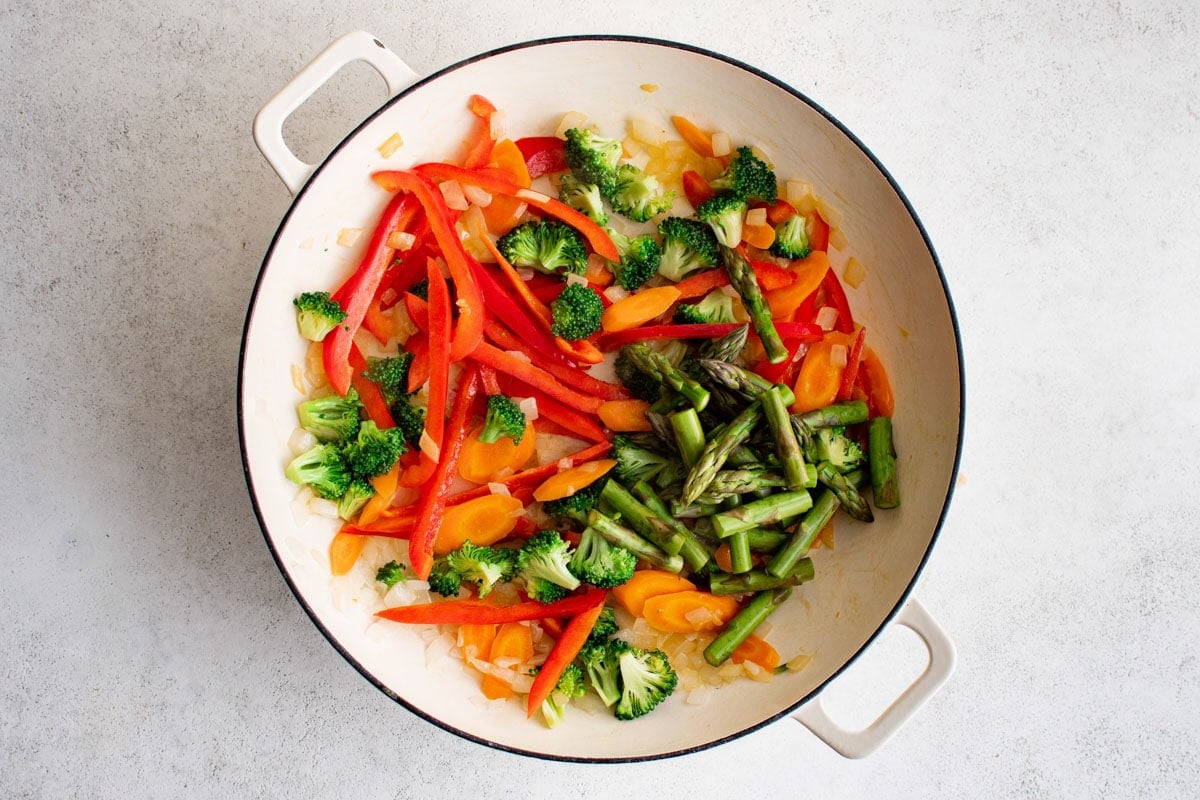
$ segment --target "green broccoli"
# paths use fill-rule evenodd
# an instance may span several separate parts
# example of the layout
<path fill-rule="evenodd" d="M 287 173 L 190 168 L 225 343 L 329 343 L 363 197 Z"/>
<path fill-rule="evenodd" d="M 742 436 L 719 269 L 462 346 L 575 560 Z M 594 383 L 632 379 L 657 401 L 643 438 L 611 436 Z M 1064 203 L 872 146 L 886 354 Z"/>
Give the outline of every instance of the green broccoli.
<path fill-rule="evenodd" d="M 744 221 L 747 205 L 745 199 L 733 192 L 719 192 L 704 202 L 695 210 L 699 220 L 708 224 L 719 243 L 731 248 L 737 247 L 741 241 Z"/>
<path fill-rule="evenodd" d="M 476 585 L 478 598 L 486 597 L 498 583 L 510 580 L 516 572 L 516 550 L 508 548 L 494 548 L 490 546 L 475 545 L 467 540 L 458 548 L 445 555 L 446 566 L 458 574 L 460 581 L 467 581 Z"/>
<path fill-rule="evenodd" d="M 574 341 L 587 338 L 600 330 L 604 305 L 599 295 L 588 286 L 577 283 L 569 283 L 550 304 L 552 316 L 552 334 L 570 341 Z"/>
<path fill-rule="evenodd" d="M 406 452 L 403 433 L 399 428 L 380 429 L 374 421 L 368 420 L 361 423 L 356 439 L 346 445 L 344 452 L 346 462 L 355 477 L 371 478 L 388 472 L 396 463 L 400 455 Z"/>
<path fill-rule="evenodd" d="M 659 224 L 658 231 L 663 237 L 663 252 L 657 273 L 677 283 L 690 273 L 700 269 L 717 266 L 720 262 L 720 256 L 715 235 L 708 224 L 688 217 L 668 217 Z"/>
<path fill-rule="evenodd" d="M 662 394 L 662 384 L 653 377 L 640 370 L 622 350 L 618 354 L 614 362 L 614 371 L 621 384 L 637 398 L 652 403 L 656 402 Z"/>
<path fill-rule="evenodd" d="M 346 319 L 347 314 L 335 300 L 334 302 L 328 292 L 305 292 L 292 300 L 296 310 L 298 328 L 303 338 L 316 342 L 322 341 L 331 331 Z"/>
<path fill-rule="evenodd" d="M 586 688 L 583 670 L 576 664 L 571 662 L 564 670 L 554 688 L 543 702 L 540 710 L 546 725 L 550 728 L 556 727 L 564 720 L 565 711 L 571 700 L 584 696 Z M 533 674 L 537 672 L 536 667 Z"/>
<path fill-rule="evenodd" d="M 401 398 L 389 407 L 393 418 L 406 444 L 415 447 L 419 447 L 419 443 L 424 430 L 426 411 L 425 407 L 416 403 L 411 396 Z"/>
<path fill-rule="evenodd" d="M 563 272 L 583 275 L 587 268 L 587 253 L 579 233 L 572 227 L 556 220 L 531 220 L 515 227 L 498 240 L 497 246 L 502 254 L 514 267 L 531 268 L 547 273 Z"/>
<path fill-rule="evenodd" d="M 527 541 L 518 552 L 517 568 L 529 596 L 538 602 L 549 603 L 564 597 L 580 585 L 580 581 L 570 572 L 571 548 L 556 530 L 542 530 Z"/>
<path fill-rule="evenodd" d="M 768 165 L 756 156 L 750 147 L 743 146 L 738 148 L 725 171 L 709 184 L 714 190 L 731 192 L 744 199 L 773 203 L 777 196 L 777 180 L 775 174 Z"/>
<path fill-rule="evenodd" d="M 696 304 L 681 304 L 677 306 L 674 316 L 675 323 L 680 324 L 731 323 L 736 321 L 734 314 L 733 297 L 720 289 L 711 292 Z"/>
<path fill-rule="evenodd" d="M 615 211 L 637 222 L 645 222 L 653 217 L 670 209 L 674 201 L 676 194 L 673 190 L 663 191 L 657 178 L 644 172 L 634 164 L 622 164 L 617 167 L 612 187 L 603 194 Z"/>
<path fill-rule="evenodd" d="M 600 616 L 594 624 L 593 628 L 588 637 L 587 642 L 601 642 L 606 641 L 613 636 L 619 631 L 614 609 L 608 605 L 602 607 Z"/>
<path fill-rule="evenodd" d="M 775 227 L 775 238 L 770 248 L 771 253 L 782 258 L 793 259 L 801 259 L 806 257 L 812 252 L 808 234 L 806 217 L 796 214 L 786 220 Z"/>
<path fill-rule="evenodd" d="M 618 660 L 621 684 L 621 695 L 616 707 L 615 716 L 622 720 L 631 720 L 645 715 L 672 694 L 678 682 L 678 677 L 662 650 L 647 650 L 631 647 L 620 653 Z"/>
<path fill-rule="evenodd" d="M 407 290 L 407 291 L 415 296 L 427 301 L 428 299 L 428 294 L 429 282 L 427 278 L 423 278 Z"/>
<path fill-rule="evenodd" d="M 352 519 L 375 493 L 373 486 L 367 480 L 355 477 L 351 482 L 344 493 L 338 501 L 338 513 L 340 518 L 347 521 Z"/>
<path fill-rule="evenodd" d="M 562 498 L 543 502 L 542 509 L 547 515 L 557 520 L 570 519 L 581 523 L 585 522 L 588 511 L 596 505 L 606 479 L 600 479 L 591 483 L 585 487 L 576 491 L 572 494 Z"/>
<path fill-rule="evenodd" d="M 446 597 L 457 597 L 461 591 L 462 576 L 449 562 L 446 557 L 435 559 L 427 580 L 431 591 Z"/>
<path fill-rule="evenodd" d="M 291 460 L 285 469 L 285 476 L 296 484 L 310 487 L 320 497 L 331 500 L 337 500 L 345 493 L 351 482 L 352 476 L 339 448 L 332 444 L 318 444 Z"/>
<path fill-rule="evenodd" d="M 404 579 L 404 567 L 396 561 L 392 560 L 378 569 L 375 577 L 377 581 L 383 584 L 389 589 Z"/>
<path fill-rule="evenodd" d="M 841 473 L 848 473 L 859 467 L 865 458 L 864 451 L 859 443 L 846 435 L 844 425 L 815 429 L 812 444 L 814 452 L 812 461 L 816 463 L 827 461 Z"/>
<path fill-rule="evenodd" d="M 622 143 L 614 138 L 604 137 L 590 130 L 579 128 L 572 128 L 565 131 L 565 142 L 564 146 L 566 162 L 576 178 L 583 182 L 598 185 L 602 193 L 608 193 L 615 183 L 617 165 L 623 151 Z"/>
<path fill-rule="evenodd" d="M 573 173 L 564 173 L 561 178 L 559 193 L 559 198 L 562 202 L 575 209 L 582 212 L 599 225 L 605 225 L 609 221 L 609 217 L 604 208 L 602 196 L 598 184 L 580 181 Z"/>
<path fill-rule="evenodd" d="M 527 419 L 525 414 L 517 403 L 503 394 L 495 394 L 487 396 L 487 409 L 483 428 L 478 437 L 478 441 L 489 444 L 494 443 L 504 436 L 511 439 L 514 445 L 520 444 L 527 426 Z"/>
<path fill-rule="evenodd" d="M 639 446 L 627 436 L 620 434 L 613 437 L 610 457 L 618 460 L 614 472 L 621 482 L 630 485 L 643 480 L 648 482 L 653 481 L 673 460 L 657 452 Z"/>
<path fill-rule="evenodd" d="M 398 356 L 382 358 L 368 357 L 368 368 L 361 374 L 377 385 L 387 404 L 391 405 L 409 394 L 407 387 L 409 371 L 416 356 L 410 351 L 402 351 Z"/>
<path fill-rule="evenodd" d="M 354 437 L 358 433 L 362 404 L 356 391 L 352 386 L 345 396 L 334 394 L 301 402 L 296 409 L 300 426 L 323 442 L 340 442 Z"/>
<path fill-rule="evenodd" d="M 581 649 L 578 657 L 587 675 L 588 681 L 606 706 L 611 708 L 620 700 L 622 696 L 619 658 L 630 649 L 630 645 L 620 639 L 589 639 Z"/>
<path fill-rule="evenodd" d="M 620 261 L 615 263 L 610 262 L 610 268 L 614 275 L 618 284 L 627 290 L 632 291 L 640 287 L 658 272 L 662 256 L 661 248 L 653 236 L 647 234 L 630 238 L 614 230 L 608 229 L 608 233 L 621 256 Z"/>
<path fill-rule="evenodd" d="M 586 527 L 581 536 L 580 543 L 571 559 L 569 566 L 572 573 L 583 581 L 594 586 L 607 589 L 624 584 L 632 577 L 637 563 L 637 557 L 627 549 L 611 544 L 591 527 Z"/>

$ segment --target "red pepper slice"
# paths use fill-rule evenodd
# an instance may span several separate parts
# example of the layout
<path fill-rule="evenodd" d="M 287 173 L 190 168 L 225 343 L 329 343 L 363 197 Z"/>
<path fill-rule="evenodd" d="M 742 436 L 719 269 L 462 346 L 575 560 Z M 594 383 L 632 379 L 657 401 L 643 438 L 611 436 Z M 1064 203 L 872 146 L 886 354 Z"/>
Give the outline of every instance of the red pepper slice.
<path fill-rule="evenodd" d="M 830 231 L 829 225 L 815 209 L 805 216 L 807 221 L 806 228 L 809 234 L 809 241 L 810 247 L 814 250 L 827 251 Z"/>
<path fill-rule="evenodd" d="M 589 599 L 590 605 L 573 617 L 563 630 L 534 679 L 527 700 L 527 716 L 531 717 L 548 697 L 555 687 L 565 669 L 575 658 L 590 634 L 602 611 L 607 593 L 603 589 L 591 588 L 582 595 Z"/>
<path fill-rule="evenodd" d="M 488 162 L 494 142 L 491 137 L 491 130 L 490 115 L 496 111 L 495 106 L 485 98 L 479 95 L 472 95 L 468 104 L 470 110 L 477 118 L 473 123 L 471 131 L 467 141 L 467 150 L 462 162 L 467 168 L 474 168 L 482 166 Z"/>
<path fill-rule="evenodd" d="M 605 334 L 601 339 L 602 349 L 609 350 L 634 342 L 651 340 L 668 339 L 715 338 L 726 335 L 736 329 L 742 327 L 744 323 L 703 323 L 701 324 L 675 324 L 643 326 Z M 806 343 L 818 341 L 823 337 L 823 332 L 819 326 L 801 322 L 776 322 L 775 327 L 782 338 L 794 338 Z"/>
<path fill-rule="evenodd" d="M 856 382 L 861 362 L 865 335 L 865 327 L 858 329 L 847 357 L 847 363 L 843 371 L 842 379 L 837 396 L 837 401 L 845 401 L 851 399 L 852 390 Z"/>
<path fill-rule="evenodd" d="M 413 171 L 391 171 L 384 173 L 376 173 L 377 183 L 390 191 L 412 193 L 423 208 L 435 240 L 446 263 L 455 286 L 458 316 L 449 352 L 449 361 L 455 362 L 466 356 L 482 339 L 484 309 L 479 289 L 474 280 L 462 243 L 441 193 L 427 178 Z M 387 181 L 379 182 L 378 175 L 388 175 Z"/>
<path fill-rule="evenodd" d="M 430 366 L 428 408 L 425 418 L 425 432 L 436 445 L 442 445 L 445 422 L 444 412 L 448 395 L 450 361 L 448 357 L 450 348 L 451 314 L 450 294 L 446 281 L 437 262 L 432 258 L 427 261 L 427 271 L 429 283 L 428 324 L 428 349 Z"/>
<path fill-rule="evenodd" d="M 559 383 L 551 374 L 532 364 L 482 341 L 471 355 L 471 358 L 519 380 L 574 409 L 595 415 L 603 401 L 596 397 L 584 395 Z"/>
<path fill-rule="evenodd" d="M 496 321 L 490 319 L 485 326 L 485 335 L 494 343 L 505 350 L 521 352 L 528 356 L 533 364 L 550 373 L 566 385 L 605 400 L 629 399 L 629 394 L 623 386 L 598 379 L 586 372 L 555 357 L 547 356 Z"/>
<path fill-rule="evenodd" d="M 556 349 L 553 339 L 544 329 L 539 322 L 535 321 L 490 271 L 472 258 L 470 264 L 490 314 L 501 321 L 532 347 L 546 353 L 553 353 Z"/>
<path fill-rule="evenodd" d="M 512 396 L 533 396 L 537 402 L 538 422 L 548 420 L 562 427 L 567 435 L 577 438 L 585 438 L 594 442 L 607 442 L 607 436 L 593 416 L 572 409 L 542 392 L 510 376 L 501 376 L 499 383 L 505 394 Z"/>
<path fill-rule="evenodd" d="M 593 589 L 547 604 L 531 600 L 506 606 L 502 606 L 486 600 L 469 599 L 449 600 L 389 608 L 376 612 L 376 616 L 395 622 L 418 624 L 486 624 L 535 620 L 551 617 L 575 616 L 592 608 L 595 603 L 595 593 L 604 594 L 604 590 Z"/>
<path fill-rule="evenodd" d="M 843 288 L 833 269 L 829 268 L 826 272 L 821 284 L 825 291 L 826 299 L 838 312 L 835 324 L 835 330 L 845 334 L 854 334 L 855 327 L 854 320 Z"/>
<path fill-rule="evenodd" d="M 433 546 L 445 512 L 447 497 L 457 471 L 457 465 L 464 441 L 470 429 L 471 411 L 479 386 L 477 369 L 469 367 L 461 373 L 450 421 L 446 431 L 447 435 L 441 446 L 439 457 L 428 491 L 422 493 L 419 503 L 415 533 L 409 540 L 409 560 L 415 574 L 421 579 L 427 579 L 433 564 Z"/>
<path fill-rule="evenodd" d="M 323 341 L 323 364 L 330 386 L 340 395 L 345 395 L 350 388 L 353 372 L 349 359 L 354 336 L 357 332 L 394 253 L 387 241 L 392 231 L 400 229 L 411 220 L 417 209 L 416 203 L 404 196 L 395 196 L 386 206 L 356 271 L 333 295 L 347 313 L 345 321 L 330 332 Z"/>
<path fill-rule="evenodd" d="M 428 338 L 426 333 L 418 332 L 409 337 L 405 344 L 405 349 L 413 354 L 414 358 L 408 372 L 408 392 L 412 393 L 418 390 L 429 378 L 430 371 Z"/>
<path fill-rule="evenodd" d="M 695 208 L 715 195 L 714 191 L 706 180 L 697 172 L 693 170 L 685 170 L 681 177 L 684 193 L 690 204 Z"/>
<path fill-rule="evenodd" d="M 565 171 L 568 167 L 565 155 L 565 144 L 563 140 L 553 136 L 546 137 L 527 137 L 514 141 L 524 158 L 531 178 L 535 178 L 545 174 Z"/>
<path fill-rule="evenodd" d="M 419 331 L 428 331 L 429 327 L 429 309 L 427 301 L 410 292 L 406 292 L 404 296 L 404 301 L 407 313 L 410 319 Z M 426 267 L 426 275 L 428 271 L 428 264 Z"/>
<path fill-rule="evenodd" d="M 797 211 L 791 204 L 784 200 L 780 199 L 776 199 L 773 203 L 767 206 L 767 217 L 771 224 L 778 225 L 796 215 Z"/>
<path fill-rule="evenodd" d="M 479 368 L 480 377 L 484 390 L 488 396 L 502 394 L 496 372 L 491 367 L 481 366 Z"/>
<path fill-rule="evenodd" d="M 349 363 L 352 369 L 351 384 L 356 390 L 368 416 L 381 429 L 396 427 L 388 406 L 378 386 L 362 374 L 368 367 L 368 362 L 356 345 L 352 341 L 349 356 Z"/>

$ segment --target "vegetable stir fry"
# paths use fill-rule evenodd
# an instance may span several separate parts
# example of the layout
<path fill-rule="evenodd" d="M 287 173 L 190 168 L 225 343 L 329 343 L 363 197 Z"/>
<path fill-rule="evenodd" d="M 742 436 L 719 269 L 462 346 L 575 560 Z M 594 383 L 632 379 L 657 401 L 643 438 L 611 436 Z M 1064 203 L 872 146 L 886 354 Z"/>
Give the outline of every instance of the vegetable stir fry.
<path fill-rule="evenodd" d="M 846 242 L 804 182 L 780 179 L 764 153 L 675 116 L 676 141 L 650 143 L 575 124 L 556 135 L 494 140 L 496 106 L 477 95 L 466 104 L 475 119 L 463 158 L 374 173 L 380 195 L 390 195 L 356 270 L 338 287 L 315 287 L 294 299 L 299 334 L 307 340 L 320 374 L 296 412 L 310 443 L 285 466 L 286 477 L 335 506 L 343 524 L 329 546 L 335 576 L 355 567 L 370 536 L 407 541 L 403 556 L 369 565 L 382 597 L 405 585 L 427 592 L 420 601 L 388 605 L 377 615 L 390 623 L 451 626 L 488 699 L 521 698 L 528 713 L 552 728 L 569 720 L 569 707 L 591 697 L 620 721 L 641 718 L 673 694 L 684 670 L 662 649 L 630 634 L 630 629 L 687 636 L 703 654 L 701 669 L 751 663 L 760 677 L 791 668 L 767 639 L 765 619 L 816 572 L 810 551 L 832 545 L 838 511 L 864 523 L 900 504 L 889 380 L 829 261 L 830 246 Z M 546 445 L 573 441 L 566 453 Z"/>

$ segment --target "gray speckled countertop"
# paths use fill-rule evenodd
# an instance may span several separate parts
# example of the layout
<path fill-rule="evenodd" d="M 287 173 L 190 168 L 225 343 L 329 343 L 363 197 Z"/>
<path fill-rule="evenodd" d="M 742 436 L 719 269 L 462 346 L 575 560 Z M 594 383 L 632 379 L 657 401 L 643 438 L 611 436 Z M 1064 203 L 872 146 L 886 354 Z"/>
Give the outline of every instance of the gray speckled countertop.
<path fill-rule="evenodd" d="M 595 12 L 553 3 L 412 3 L 168 3 L 6 4 L 0 12 L 0 208 L 8 244 L 0 264 L 2 447 L 9 477 L 9 528 L 0 540 L 0 791 L 4 797 L 593 797 L 603 783 L 618 797 L 711 795 L 715 778 L 742 797 L 1190 797 L 1200 783 L 1200 564 L 1196 342 L 1200 272 L 1200 16 L 1193 2 L 1043 3 L 1014 15 L 1000 2 L 751 4 L 615 3 Z M 330 647 L 293 599 L 265 548 L 243 482 L 235 420 L 236 367 L 243 315 L 260 260 L 290 197 L 253 147 L 249 124 L 260 105 L 329 40 L 353 27 L 372 31 L 422 74 L 511 41 L 568 33 L 617 32 L 679 39 L 749 61 L 810 95 L 861 137 L 902 185 L 935 242 L 957 304 L 968 375 L 968 419 L 960 487 L 917 592 L 959 647 L 953 679 L 877 754 L 860 762 L 838 758 L 801 726 L 784 721 L 721 748 L 662 762 L 607 769 L 540 762 L 482 748 L 426 724 L 374 689 Z M 383 98 L 381 83 L 361 64 L 344 71 L 288 123 L 289 140 L 314 160 Z M 850 718 L 869 719 L 864 688 L 907 658 L 905 640 L 885 640 L 830 702 Z"/>

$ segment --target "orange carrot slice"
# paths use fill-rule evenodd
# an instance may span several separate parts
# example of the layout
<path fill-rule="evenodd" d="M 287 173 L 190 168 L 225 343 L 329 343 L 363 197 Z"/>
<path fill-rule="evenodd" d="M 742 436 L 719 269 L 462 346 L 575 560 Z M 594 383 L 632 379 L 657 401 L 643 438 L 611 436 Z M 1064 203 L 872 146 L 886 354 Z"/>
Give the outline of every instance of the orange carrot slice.
<path fill-rule="evenodd" d="M 523 504 L 518 498 L 501 494 L 491 494 L 447 508 L 433 546 L 434 553 L 444 554 L 458 548 L 467 540 L 476 545 L 490 545 L 508 536 L 516 526 L 517 519 L 523 511 Z"/>
<path fill-rule="evenodd" d="M 671 118 L 675 128 L 690 148 L 703 158 L 714 158 L 711 135 L 700 128 L 688 119 L 680 115 L 676 115 Z"/>
<path fill-rule="evenodd" d="M 830 267 L 828 256 L 823 251 L 813 251 L 809 256 L 792 264 L 790 268 L 796 278 L 789 284 L 780 288 L 764 292 L 764 296 L 771 310 L 773 318 L 777 320 L 790 320 L 800 306 L 820 285 Z"/>
<path fill-rule="evenodd" d="M 589 485 L 609 472 L 618 462 L 613 459 L 596 459 L 561 471 L 543 481 L 533 492 L 534 499 L 542 502 L 564 498 Z"/>
<path fill-rule="evenodd" d="M 329 553 L 332 575 L 339 576 L 347 574 L 355 565 L 366 541 L 366 537 L 339 532 L 333 538 L 330 545 Z"/>
<path fill-rule="evenodd" d="M 737 613 L 739 606 L 736 598 L 729 595 L 716 595 L 697 590 L 687 590 L 648 597 L 643 606 L 642 615 L 650 625 L 660 631 L 686 633 L 714 630 L 722 627 Z"/>
<path fill-rule="evenodd" d="M 794 388 L 795 402 L 789 407 L 795 414 L 823 407 L 835 401 L 840 385 L 843 367 L 833 365 L 830 356 L 833 346 L 838 344 L 848 347 L 847 336 L 830 331 L 821 341 L 811 345 L 801 364 Z"/>
<path fill-rule="evenodd" d="M 468 435 L 459 458 L 458 469 L 459 475 L 465 479 L 477 484 L 487 483 L 499 474 L 518 470 L 525 466 L 535 453 L 537 433 L 533 423 L 527 423 L 520 444 L 514 444 L 510 438 L 502 437 L 494 443 L 483 443 L 478 438 L 483 429 L 483 424 L 479 425 Z"/>
<path fill-rule="evenodd" d="M 746 661 L 753 662 L 768 671 L 773 671 L 780 665 L 781 658 L 777 650 L 763 639 L 751 633 L 731 654 L 731 660 L 736 663 L 742 663 Z"/>
<path fill-rule="evenodd" d="M 624 608 L 635 616 L 642 616 L 644 605 L 648 598 L 659 595 L 696 589 L 696 585 L 681 576 L 665 571 L 648 569 L 636 571 L 629 581 L 611 590 L 615 600 Z"/>
<path fill-rule="evenodd" d="M 661 286 L 639 291 L 614 303 L 602 312 L 601 322 L 603 330 L 610 332 L 624 330 L 641 325 L 659 316 L 668 310 L 681 296 L 679 290 L 672 286 Z"/>
<path fill-rule="evenodd" d="M 601 405 L 597 412 L 602 422 L 612 431 L 625 432 L 652 431 L 652 427 L 646 417 L 650 404 L 644 400 L 634 399 L 627 400 L 610 400 Z"/>

